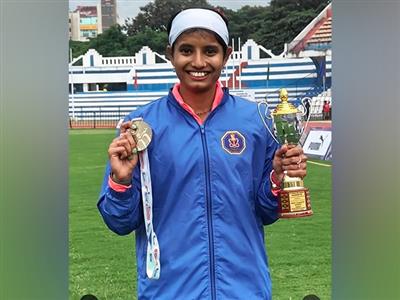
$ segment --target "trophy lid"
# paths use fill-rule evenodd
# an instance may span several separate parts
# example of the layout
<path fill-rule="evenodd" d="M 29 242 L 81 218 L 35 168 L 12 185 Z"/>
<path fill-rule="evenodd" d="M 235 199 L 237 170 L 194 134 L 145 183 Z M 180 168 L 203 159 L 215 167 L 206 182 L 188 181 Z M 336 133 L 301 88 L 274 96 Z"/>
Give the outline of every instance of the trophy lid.
<path fill-rule="evenodd" d="M 298 113 L 298 109 L 292 104 L 288 102 L 288 93 L 286 89 L 282 88 L 280 91 L 280 95 L 279 95 L 281 102 L 281 104 L 280 102 L 272 113 L 274 115 L 290 114 L 294 113 Z"/>

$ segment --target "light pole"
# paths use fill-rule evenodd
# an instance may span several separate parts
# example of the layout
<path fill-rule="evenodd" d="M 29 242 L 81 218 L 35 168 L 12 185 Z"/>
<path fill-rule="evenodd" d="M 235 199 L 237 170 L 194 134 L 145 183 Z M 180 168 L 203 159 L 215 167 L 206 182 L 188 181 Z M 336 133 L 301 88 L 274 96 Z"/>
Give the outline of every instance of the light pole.
<path fill-rule="evenodd" d="M 73 78 L 72 61 L 72 50 L 70 47 L 70 63 L 69 70 L 71 82 L 71 94 L 72 112 L 72 119 L 75 120 L 75 115 L 74 98 L 74 89 Z"/>

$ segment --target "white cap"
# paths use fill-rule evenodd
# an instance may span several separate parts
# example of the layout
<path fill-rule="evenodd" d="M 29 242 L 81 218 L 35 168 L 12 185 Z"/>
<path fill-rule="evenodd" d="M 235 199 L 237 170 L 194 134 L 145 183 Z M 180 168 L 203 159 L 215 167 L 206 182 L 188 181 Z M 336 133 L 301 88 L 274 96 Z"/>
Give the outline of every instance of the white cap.
<path fill-rule="evenodd" d="M 208 9 L 194 8 L 185 10 L 176 15 L 172 22 L 169 37 L 169 44 L 172 45 L 179 36 L 181 34 L 188 29 L 197 28 L 207 29 L 214 32 L 223 39 L 227 46 L 229 42 L 229 35 L 227 27 L 225 22 L 221 16 L 216 12 Z"/>

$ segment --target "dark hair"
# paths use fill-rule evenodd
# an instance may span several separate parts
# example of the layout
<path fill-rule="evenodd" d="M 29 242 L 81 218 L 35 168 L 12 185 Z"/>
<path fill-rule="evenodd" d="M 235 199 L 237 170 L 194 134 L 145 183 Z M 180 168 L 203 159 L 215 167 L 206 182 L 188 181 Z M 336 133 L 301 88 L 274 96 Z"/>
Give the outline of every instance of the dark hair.
<path fill-rule="evenodd" d="M 224 56 L 226 55 L 227 49 L 228 47 L 220 36 L 214 32 L 210 30 L 201 28 L 193 28 L 186 30 L 185 33 L 191 33 L 199 31 L 205 31 L 210 33 L 214 35 L 218 42 L 222 47 Z M 191 7 L 193 8 L 189 8 L 181 10 L 174 14 L 170 19 L 167 26 L 167 33 L 169 37 L 173 21 L 177 15 L 181 12 L 185 10 L 195 8 L 199 8 L 197 7 Z M 217 10 L 212 8 L 200 8 L 202 9 L 206 9 L 210 10 L 219 14 L 225 23 L 228 28 L 228 21 L 221 10 Z M 172 46 L 171 44 L 172 52 L 174 52 L 174 42 Z"/>

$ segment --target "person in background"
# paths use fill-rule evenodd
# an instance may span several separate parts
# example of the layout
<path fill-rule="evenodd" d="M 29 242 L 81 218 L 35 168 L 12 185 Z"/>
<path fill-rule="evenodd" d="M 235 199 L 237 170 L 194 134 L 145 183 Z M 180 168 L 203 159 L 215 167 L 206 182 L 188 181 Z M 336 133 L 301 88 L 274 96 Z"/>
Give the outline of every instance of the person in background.
<path fill-rule="evenodd" d="M 305 99 L 304 104 L 304 105 L 306 112 L 306 120 L 310 119 L 309 118 L 310 112 L 310 103 L 309 99 Z"/>
<path fill-rule="evenodd" d="M 285 174 L 296 177 L 306 177 L 307 158 L 300 147 L 279 146 L 270 135 L 258 116 L 256 103 L 232 95 L 220 84 L 219 77 L 232 51 L 228 44 L 229 38 L 227 21 L 221 14 L 213 10 L 196 8 L 180 11 L 171 21 L 168 27 L 169 41 L 167 52 L 179 80 L 167 95 L 130 113 L 125 119 L 116 138 L 110 144 L 108 150 L 109 159 L 98 204 L 98 208 L 107 226 L 119 235 L 125 235 L 135 231 L 139 299 L 215 299 L 271 299 L 271 281 L 267 255 L 264 243 L 264 225 L 272 224 L 279 218 L 277 201 L 281 182 Z M 146 180 L 140 170 L 145 167 L 142 159 L 138 161 L 136 140 L 129 131 L 133 119 L 140 117 L 151 126 L 153 134 L 152 140 L 147 149 L 150 174 Z M 153 235 L 148 240 L 144 218 L 152 212 L 152 228 L 157 238 L 157 252 L 149 254 L 148 243 L 154 242 Z M 144 215 L 142 203 L 143 190 L 148 188 L 145 181 L 150 179 L 151 185 L 152 207 Z M 156 268 L 149 271 L 156 264 Z"/>
<path fill-rule="evenodd" d="M 323 119 L 325 120 L 329 120 L 330 106 L 328 101 L 326 100 L 324 101 L 323 110 Z"/>

